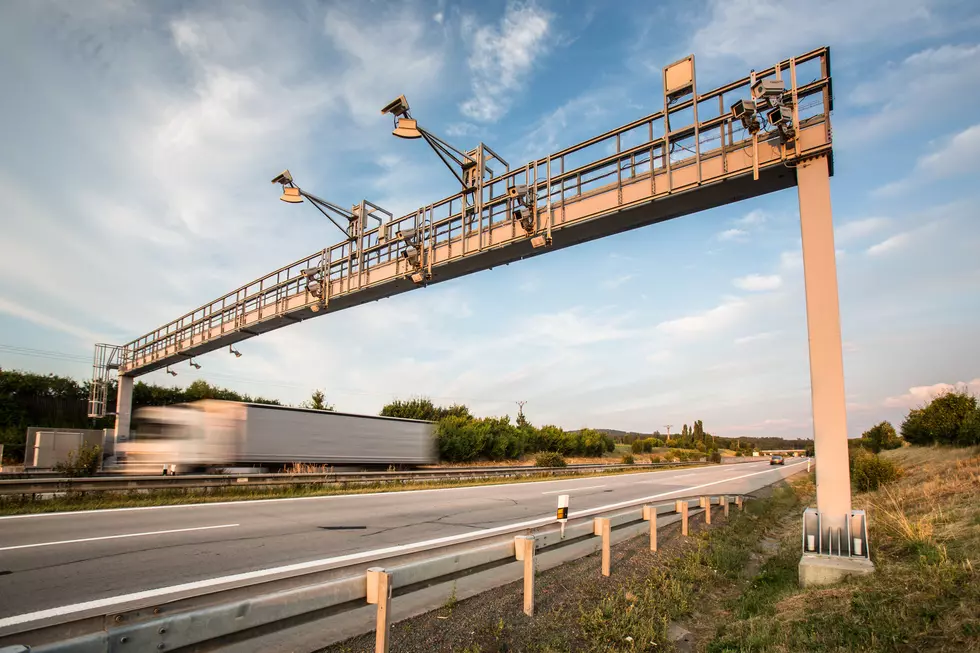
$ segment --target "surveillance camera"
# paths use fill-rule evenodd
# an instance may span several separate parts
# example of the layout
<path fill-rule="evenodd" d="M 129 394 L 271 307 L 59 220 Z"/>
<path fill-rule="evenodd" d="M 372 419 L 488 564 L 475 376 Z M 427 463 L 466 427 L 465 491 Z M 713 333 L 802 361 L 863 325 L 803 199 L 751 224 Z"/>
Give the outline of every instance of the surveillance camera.
<path fill-rule="evenodd" d="M 507 189 L 508 195 L 511 199 L 516 199 L 521 197 L 527 194 L 528 188 L 527 184 L 517 184 Z"/>
<path fill-rule="evenodd" d="M 288 169 L 287 169 L 273 179 L 271 183 L 276 184 L 283 184 L 292 183 L 293 179 Z"/>
<path fill-rule="evenodd" d="M 400 95 L 399 97 L 386 105 L 381 110 L 382 115 L 389 113 L 395 116 L 406 116 L 409 111 L 409 105 L 404 95 Z"/>
<path fill-rule="evenodd" d="M 414 240 L 416 236 L 417 230 L 413 228 L 409 228 L 407 229 L 399 229 L 396 233 L 396 238 L 403 240 Z"/>
<path fill-rule="evenodd" d="M 753 96 L 759 99 L 777 97 L 782 95 L 785 89 L 784 83 L 780 80 L 772 78 L 769 78 L 756 81 L 751 90 Z"/>
<path fill-rule="evenodd" d="M 792 112 L 787 108 L 782 106 L 778 106 L 767 113 L 767 119 L 770 124 L 777 126 L 792 123 Z"/>
<path fill-rule="evenodd" d="M 731 106 L 731 112 L 734 118 L 740 119 L 747 114 L 751 115 L 756 112 L 756 103 L 752 100 L 740 99 Z"/>

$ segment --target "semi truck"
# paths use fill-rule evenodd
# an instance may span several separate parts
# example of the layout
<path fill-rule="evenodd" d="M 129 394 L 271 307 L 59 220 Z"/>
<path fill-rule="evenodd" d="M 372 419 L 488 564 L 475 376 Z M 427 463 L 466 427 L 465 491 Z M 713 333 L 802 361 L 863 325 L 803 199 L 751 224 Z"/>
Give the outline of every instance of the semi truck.
<path fill-rule="evenodd" d="M 184 404 L 140 408 L 134 411 L 130 437 L 116 444 L 120 470 L 138 473 L 178 473 L 216 471 L 229 468 L 244 468 L 276 471 L 297 464 L 327 465 L 344 468 L 409 468 L 436 462 L 435 424 L 424 421 L 230 401 L 203 400 Z"/>

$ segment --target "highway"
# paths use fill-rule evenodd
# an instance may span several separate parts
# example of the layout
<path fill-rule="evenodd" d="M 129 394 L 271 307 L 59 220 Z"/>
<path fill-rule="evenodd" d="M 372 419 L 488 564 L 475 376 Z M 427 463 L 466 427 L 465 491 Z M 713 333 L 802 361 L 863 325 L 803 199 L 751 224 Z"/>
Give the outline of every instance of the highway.
<path fill-rule="evenodd" d="M 363 553 L 436 539 L 450 541 L 487 529 L 553 516 L 559 493 L 571 495 L 571 512 L 641 500 L 660 500 L 695 494 L 749 493 L 806 468 L 806 460 L 791 460 L 784 466 L 772 466 L 765 462 L 524 483 L 371 494 L 252 501 L 0 517 L 0 628 L 45 617 L 75 614 L 86 609 L 116 605 L 134 597 L 166 599 L 205 588 L 266 578 L 288 567 L 312 569 Z"/>

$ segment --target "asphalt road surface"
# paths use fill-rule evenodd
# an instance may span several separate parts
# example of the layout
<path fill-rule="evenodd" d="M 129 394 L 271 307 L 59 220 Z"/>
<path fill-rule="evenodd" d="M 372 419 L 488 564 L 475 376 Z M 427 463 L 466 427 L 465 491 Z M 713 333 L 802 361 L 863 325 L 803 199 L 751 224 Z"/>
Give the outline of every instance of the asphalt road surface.
<path fill-rule="evenodd" d="M 15 617 L 29 622 L 43 615 L 69 614 L 94 601 L 109 603 L 124 595 L 145 591 L 163 596 L 173 585 L 206 584 L 226 576 L 253 572 L 466 533 L 554 515 L 558 494 L 570 494 L 570 512 L 643 499 L 661 501 L 692 494 L 748 493 L 806 468 L 805 460 L 788 459 L 786 466 L 774 466 L 761 462 L 611 476 L 388 493 L 239 502 L 0 517 L 0 629 Z"/>

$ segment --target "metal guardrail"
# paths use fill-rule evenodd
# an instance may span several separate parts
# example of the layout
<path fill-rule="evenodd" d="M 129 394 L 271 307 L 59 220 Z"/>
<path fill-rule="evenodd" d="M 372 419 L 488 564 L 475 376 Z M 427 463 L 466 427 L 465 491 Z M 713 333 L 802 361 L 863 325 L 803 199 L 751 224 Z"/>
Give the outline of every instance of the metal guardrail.
<path fill-rule="evenodd" d="M 33 477 L 0 480 L 0 496 L 77 493 L 82 492 L 119 492 L 144 490 L 226 488 L 233 487 L 263 487 L 317 485 L 425 482 L 439 480 L 469 480 L 485 478 L 508 478 L 532 476 L 563 476 L 602 471 L 615 471 L 631 469 L 654 469 L 705 464 L 697 461 L 664 463 L 572 465 L 565 467 L 542 467 L 524 466 L 434 469 L 394 472 L 346 472 L 281 474 L 148 476 L 107 476 L 64 478 Z"/>
<path fill-rule="evenodd" d="M 207 594 L 166 601 L 138 599 L 112 610 L 96 607 L 65 617 L 48 617 L 5 626 L 0 634 L 0 646 L 28 646 L 31 653 L 107 653 L 111 651 L 177 650 L 192 646 L 195 651 L 212 650 L 242 641 L 259 638 L 324 619 L 351 616 L 360 609 L 360 633 L 371 630 L 363 627 L 364 609 L 376 603 L 379 646 L 391 620 L 391 603 L 415 592 L 450 583 L 455 596 L 456 583 L 483 576 L 483 587 L 474 593 L 524 578 L 525 612 L 533 613 L 533 573 L 601 550 L 603 575 L 611 575 L 611 545 L 649 531 L 652 550 L 656 550 L 658 517 L 667 516 L 663 523 L 682 522 L 682 534 L 687 535 L 687 519 L 706 506 L 721 506 L 727 518 L 732 497 L 740 510 L 744 501 L 741 493 L 717 496 L 693 495 L 659 503 L 640 500 L 569 514 L 567 526 L 561 528 L 555 518 L 543 518 L 475 533 L 470 539 L 448 545 L 424 546 L 394 555 L 371 551 L 337 568 L 308 570 L 242 587 L 221 588 Z M 340 631 L 317 624 L 322 639 L 317 647 L 327 645 Z M 416 614 L 439 606 L 415 607 Z"/>

